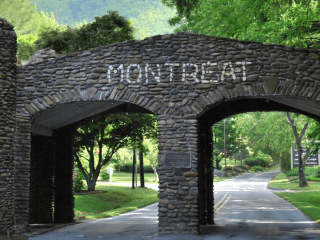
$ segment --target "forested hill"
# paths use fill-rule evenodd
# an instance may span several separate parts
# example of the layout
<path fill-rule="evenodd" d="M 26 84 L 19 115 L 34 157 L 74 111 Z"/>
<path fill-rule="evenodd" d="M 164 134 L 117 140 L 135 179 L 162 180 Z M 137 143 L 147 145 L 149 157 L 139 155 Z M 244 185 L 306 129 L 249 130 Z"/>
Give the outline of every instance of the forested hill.
<path fill-rule="evenodd" d="M 135 37 L 138 39 L 144 39 L 145 37 L 173 32 L 174 28 L 169 26 L 167 22 L 169 18 L 173 16 L 175 11 L 162 4 L 160 0 L 85 0 L 31 0 L 32 3 L 37 5 L 37 11 L 53 12 L 59 24 L 64 24 L 73 27 L 78 23 L 85 21 L 88 22 L 92 22 L 95 16 L 101 16 L 107 13 L 108 10 L 118 11 L 120 15 L 124 16 L 133 21 L 135 32 Z"/>

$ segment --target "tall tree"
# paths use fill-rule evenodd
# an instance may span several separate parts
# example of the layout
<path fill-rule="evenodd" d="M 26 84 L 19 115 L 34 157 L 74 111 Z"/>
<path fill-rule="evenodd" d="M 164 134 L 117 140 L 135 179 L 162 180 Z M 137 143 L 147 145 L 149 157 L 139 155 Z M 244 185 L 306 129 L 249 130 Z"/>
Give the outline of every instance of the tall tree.
<path fill-rule="evenodd" d="M 299 166 L 299 187 L 307 187 L 308 185 L 305 172 L 305 166 L 307 158 L 307 155 L 303 156 L 303 152 L 304 150 L 302 144 L 302 140 L 305 136 L 308 126 L 308 122 L 305 122 L 299 134 L 298 130 L 299 131 L 295 120 L 291 114 L 287 112 L 286 114 L 287 114 L 288 123 L 291 127 L 295 138 L 295 142 L 297 147 L 298 158 Z"/>
<path fill-rule="evenodd" d="M 227 118 L 217 123 L 212 126 L 213 140 L 213 150 L 214 162 L 215 160 L 217 167 L 221 161 L 225 158 L 223 157 L 231 157 L 232 156 L 240 150 L 245 151 L 245 146 L 243 142 L 237 141 L 237 139 L 239 135 L 236 130 L 236 126 L 235 121 L 233 118 Z M 226 151 L 226 156 L 225 155 L 225 149 Z"/>
<path fill-rule="evenodd" d="M 236 127 L 238 132 L 246 139 L 249 146 L 254 152 L 261 151 L 262 153 L 270 155 L 273 161 L 278 161 L 281 157 L 282 163 L 282 167 L 283 171 L 289 170 L 290 166 L 290 152 L 289 150 L 294 137 L 291 129 L 287 122 L 285 113 L 281 112 L 254 112 L 250 113 L 240 114 L 237 117 Z"/>
<path fill-rule="evenodd" d="M 147 114 L 118 114 L 108 115 L 100 114 L 100 115 L 85 121 L 80 125 L 76 134 L 75 147 L 76 153 L 75 160 L 79 169 L 87 182 L 88 190 L 91 191 L 95 190 L 95 186 L 102 167 L 109 163 L 115 153 L 121 148 L 131 146 L 138 142 L 141 135 L 152 139 L 157 138 L 156 120 L 155 116 Z"/>
<path fill-rule="evenodd" d="M 95 17 L 95 21 L 91 23 L 87 24 L 83 24 L 80 28 L 76 29 L 68 28 L 67 30 L 61 31 L 60 29 L 56 29 L 42 33 L 39 37 L 39 40 L 35 42 L 36 50 L 46 48 L 51 48 L 55 50 L 61 54 L 65 54 L 73 52 L 80 52 L 94 48 L 106 45 L 117 42 L 125 41 L 133 39 L 133 28 L 130 23 L 127 19 L 119 15 L 118 12 L 112 11 L 107 11 L 109 12 L 101 17 Z"/>

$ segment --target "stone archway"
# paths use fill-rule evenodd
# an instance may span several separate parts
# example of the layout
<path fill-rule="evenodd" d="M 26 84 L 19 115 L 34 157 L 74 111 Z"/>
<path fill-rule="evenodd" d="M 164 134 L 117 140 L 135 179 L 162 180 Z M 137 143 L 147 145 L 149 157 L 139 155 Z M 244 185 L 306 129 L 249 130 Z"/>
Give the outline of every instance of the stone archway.
<path fill-rule="evenodd" d="M 0 19 L 0 70 L 3 101 L 1 106 L 0 125 L 0 151 L 0 156 L 2 169 L 0 173 L 0 190 L 7 193 L 0 197 L 5 206 L 1 211 L 0 232 L 9 231 L 16 234 L 27 230 L 29 214 L 28 203 L 30 170 L 31 133 L 50 134 L 57 126 L 62 127 L 71 123 L 77 118 L 90 116 L 90 104 L 98 103 L 95 107 L 113 108 L 111 104 L 134 104 L 158 115 L 159 141 L 159 189 L 159 234 L 184 233 L 199 233 L 199 225 L 211 220 L 211 216 L 204 212 L 211 201 L 210 183 L 198 176 L 211 171 L 210 155 L 201 153 L 200 143 L 210 141 L 210 137 L 202 127 L 202 117 L 210 110 L 228 102 L 240 107 L 237 103 L 247 99 L 253 104 L 262 104 L 261 99 L 274 102 L 319 116 L 320 85 L 319 50 L 301 49 L 289 47 L 183 33 L 156 36 L 140 41 L 130 41 L 108 45 L 80 53 L 74 53 L 49 59 L 43 56 L 44 60 L 19 67 L 15 67 L 16 36 L 11 25 Z M 50 121 L 49 110 L 61 112 L 65 111 L 69 105 L 70 113 L 62 115 L 59 121 Z M 207 192 L 206 203 L 200 202 L 198 197 Z M 214 114 L 220 116 L 218 109 Z"/>

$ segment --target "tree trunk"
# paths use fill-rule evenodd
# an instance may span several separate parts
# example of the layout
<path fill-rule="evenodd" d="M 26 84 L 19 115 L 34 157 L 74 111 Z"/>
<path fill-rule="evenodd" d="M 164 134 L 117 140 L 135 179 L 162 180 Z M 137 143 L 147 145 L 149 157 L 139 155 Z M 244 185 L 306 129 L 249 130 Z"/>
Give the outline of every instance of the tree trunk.
<path fill-rule="evenodd" d="M 95 188 L 98 177 L 100 173 L 100 170 L 101 168 L 98 169 L 97 168 L 93 176 L 93 179 L 88 179 L 87 182 L 87 190 L 90 191 L 95 191 Z"/>
<path fill-rule="evenodd" d="M 158 175 L 155 164 L 152 164 L 152 168 L 154 172 L 157 182 L 158 180 Z"/>
<path fill-rule="evenodd" d="M 301 142 L 304 135 L 308 126 L 308 123 L 305 123 L 305 124 L 302 131 L 301 132 L 300 137 L 299 135 L 295 124 L 294 123 L 294 118 L 293 120 L 288 112 L 287 111 L 287 115 L 288 121 L 292 128 L 296 141 L 298 154 L 299 162 L 299 187 L 307 187 L 308 185 L 306 178 L 305 171 L 305 163 L 303 155 L 303 151 Z"/>
<path fill-rule="evenodd" d="M 139 156 L 140 166 L 140 185 L 141 187 L 145 187 L 144 172 L 144 167 L 143 158 L 143 154 L 140 150 L 139 152 Z"/>
<path fill-rule="evenodd" d="M 302 157 L 303 150 L 301 146 L 302 145 L 298 146 L 299 163 L 299 187 L 307 187 L 308 185 L 305 172 L 305 166 L 303 156 Z"/>

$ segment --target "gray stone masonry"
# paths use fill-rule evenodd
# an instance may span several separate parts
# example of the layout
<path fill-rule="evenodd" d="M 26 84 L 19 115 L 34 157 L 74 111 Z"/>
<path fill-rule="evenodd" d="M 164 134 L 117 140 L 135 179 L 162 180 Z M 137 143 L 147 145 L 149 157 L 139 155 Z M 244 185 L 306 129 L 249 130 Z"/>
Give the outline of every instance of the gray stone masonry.
<path fill-rule="evenodd" d="M 92 104 L 104 103 L 110 108 L 115 104 L 127 103 L 141 107 L 158 116 L 159 140 L 159 234 L 186 233 L 198 234 L 200 223 L 212 222 L 212 200 L 210 189 L 212 157 L 208 152 L 211 144 L 199 144 L 199 131 L 204 135 L 204 130 L 199 129 L 199 123 L 207 121 L 199 118 L 210 110 L 213 115 L 220 115 L 214 109 L 228 102 L 238 102 L 250 99 L 259 101 L 263 99 L 289 105 L 300 110 L 310 112 L 319 109 L 317 104 L 320 100 L 320 87 L 319 50 L 305 49 L 211 37 L 193 34 L 181 33 L 156 36 L 140 41 L 130 41 L 112 44 L 79 53 L 73 53 L 63 56 L 49 49 L 39 50 L 27 65 L 15 67 L 15 59 L 16 37 L 11 26 L 0 19 L 0 86 L 1 90 L 0 117 L 0 232 L 10 231 L 14 234 L 23 233 L 27 228 L 28 220 L 30 145 L 31 133 L 35 120 L 40 127 L 47 128 L 46 135 L 55 128 L 48 123 L 56 119 L 67 119 L 66 122 L 73 123 L 68 117 L 71 104 Z M 187 152 L 191 154 L 191 168 L 168 167 L 165 163 L 165 157 L 167 152 Z M 52 113 L 58 109 L 69 109 L 59 116 Z M 40 118 L 44 112 L 47 118 L 41 122 Z M 206 134 L 204 139 L 209 139 L 211 134 Z M 210 129 L 209 123 L 204 129 Z"/>

